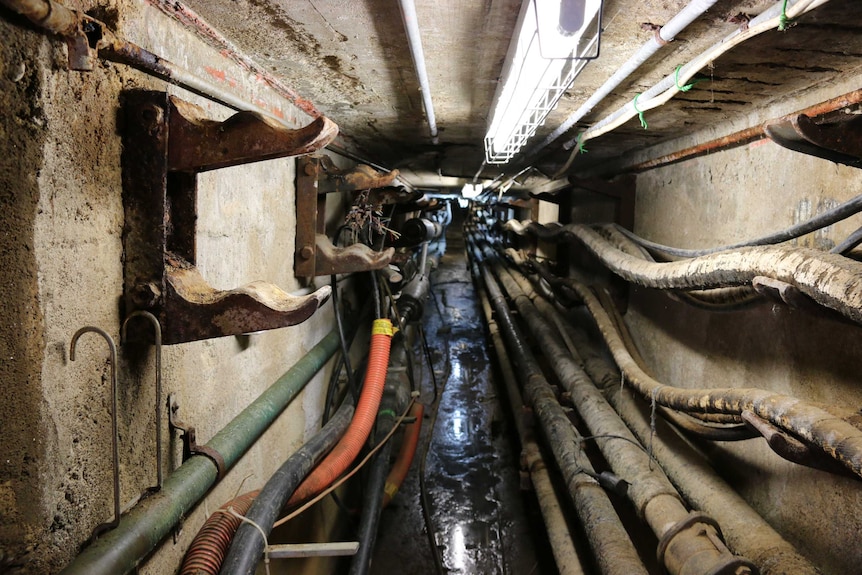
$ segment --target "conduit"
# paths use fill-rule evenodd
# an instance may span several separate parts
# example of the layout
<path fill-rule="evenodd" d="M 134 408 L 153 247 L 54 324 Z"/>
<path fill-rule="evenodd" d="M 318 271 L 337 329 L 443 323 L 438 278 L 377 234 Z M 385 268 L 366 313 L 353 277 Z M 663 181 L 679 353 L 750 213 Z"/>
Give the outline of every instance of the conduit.
<path fill-rule="evenodd" d="M 497 362 L 504 384 L 512 417 L 521 445 L 521 466 L 528 471 L 546 528 L 549 543 L 560 575 L 584 575 L 584 570 L 565 516 L 562 512 L 560 502 L 546 466 L 546 462 L 534 436 L 532 425 L 528 424 L 528 414 L 515 378 L 514 369 L 508 355 L 484 287 L 477 282 L 477 291 L 494 348 Z M 472 261 L 472 275 L 478 279 L 480 275 L 476 262 Z"/>
<path fill-rule="evenodd" d="M 810 249 L 769 246 L 754 247 L 718 253 L 682 261 L 657 263 L 645 261 L 621 251 L 588 226 L 576 224 L 547 229 L 549 237 L 568 232 L 580 241 L 613 272 L 628 281 L 649 288 L 691 290 L 746 285 L 758 276 L 768 277 L 790 284 L 819 304 L 832 309 L 858 323 L 862 322 L 862 264 L 847 258 Z M 506 229 L 518 232 L 528 228 L 525 224 L 511 221 L 506 223 Z M 530 232 L 543 226 L 529 225 Z"/>
<path fill-rule="evenodd" d="M 3 5 L 29 19 L 35 24 L 49 32 L 68 38 L 74 38 L 83 34 L 80 29 L 81 23 L 88 22 L 98 27 L 103 35 L 97 46 L 98 56 L 103 59 L 128 65 L 143 72 L 197 94 L 237 111 L 254 111 L 288 128 L 294 127 L 286 122 L 280 111 L 274 111 L 256 105 L 195 75 L 143 48 L 120 38 L 102 22 L 83 13 L 72 10 L 53 0 L 0 0 Z M 321 115 L 310 102 L 303 100 L 284 87 L 274 87 L 279 95 L 315 118 Z"/>
<path fill-rule="evenodd" d="M 343 473 L 356 458 L 368 438 L 376 417 L 385 384 L 392 337 L 395 331 L 389 319 L 376 319 L 373 324 L 367 371 L 354 417 L 346 433 L 332 451 L 314 470 L 296 490 L 287 505 L 293 506 L 310 499 L 325 489 Z"/>
<path fill-rule="evenodd" d="M 667 44 L 674 40 L 677 35 L 695 20 L 705 14 L 718 0 L 693 0 L 669 21 L 627 61 L 579 108 L 567 117 L 562 124 L 551 133 L 540 143 L 527 153 L 526 157 L 534 156 L 569 130 L 634 72 L 647 60 Z"/>
<path fill-rule="evenodd" d="M 563 323 L 583 362 L 583 368 L 603 391 L 605 396 L 640 441 L 650 444 L 652 453 L 674 484 L 691 504 L 714 517 L 721 525 L 724 538 L 735 551 L 748 557 L 758 566 L 762 575 L 819 575 L 820 571 L 783 538 L 728 485 L 696 449 L 669 429 L 659 428 L 653 433 L 646 415 L 639 408 L 631 394 L 620 387 L 620 373 L 604 357 L 580 329 L 575 330 L 569 322 Z M 557 310 L 550 311 L 558 316 Z"/>
<path fill-rule="evenodd" d="M 385 481 L 384 496 L 381 506 L 386 507 L 395 496 L 407 475 L 414 459 L 421 433 L 422 420 L 424 412 L 424 406 L 418 403 L 414 403 L 409 413 L 409 417 L 413 418 L 414 422 L 406 425 L 400 449 L 395 461 Z"/>
<path fill-rule="evenodd" d="M 220 563 L 221 571 L 212 571 L 226 575 L 241 574 L 253 575 L 264 551 L 265 543 L 260 530 L 268 536 L 281 509 L 294 490 L 320 460 L 344 434 L 355 410 L 349 402 L 345 402 L 325 425 L 312 438 L 289 457 L 271 477 L 245 512 L 239 512 L 255 525 L 243 522 L 239 525 L 232 542 L 228 538 L 229 550 L 225 544 L 223 551 L 224 562 Z M 202 575 L 195 572 L 180 575 Z"/>
<path fill-rule="evenodd" d="M 577 282 L 567 281 L 568 286 L 580 295 L 600 330 L 615 360 L 625 375 L 626 380 L 645 397 L 654 400 L 656 404 L 687 412 L 721 413 L 739 415 L 744 411 L 751 411 L 761 418 L 817 447 L 838 461 L 858 476 L 862 477 L 862 431 L 843 419 L 823 409 L 791 397 L 751 388 L 684 389 L 671 387 L 658 382 L 641 369 L 626 348 L 610 317 L 589 289 Z"/>
<path fill-rule="evenodd" d="M 218 480 L 218 471 L 211 458 L 201 455 L 194 455 L 173 472 L 165 481 L 161 491 L 143 500 L 121 519 L 118 527 L 102 536 L 78 555 L 74 561 L 62 571 L 60 575 L 118 575 L 128 573 L 162 541 L 176 525 L 206 494 Z M 338 331 L 333 330 L 206 444 L 207 448 L 222 455 L 226 471 L 232 467 L 301 391 L 332 356 L 339 347 Z"/>
<path fill-rule="evenodd" d="M 581 134 L 578 139 L 572 139 L 564 144 L 564 148 L 577 152 L 575 145 L 597 137 L 615 129 L 641 113 L 663 105 L 681 91 L 682 87 L 693 78 L 695 74 L 722 55 L 738 45 L 755 36 L 777 28 L 783 18 L 793 19 L 828 2 L 828 0 L 788 0 L 775 4 L 751 20 L 745 29 L 737 29 L 694 59 L 666 77 L 654 86 L 640 94 L 637 103 L 631 102 L 597 122 Z"/>
<path fill-rule="evenodd" d="M 238 527 L 242 524 L 242 519 L 236 515 L 245 516 L 260 491 L 256 490 L 232 499 L 223 505 L 207 519 L 193 540 L 183 560 L 180 570 L 178 575 L 217 575 L 223 562 L 225 555 Z"/>
<path fill-rule="evenodd" d="M 605 492 L 588 473 L 595 473 L 585 454 L 578 447 L 581 443 L 580 437 L 563 411 L 510 313 L 504 297 L 489 270 L 482 265 L 481 273 L 488 296 L 497 315 L 497 320 L 509 349 L 509 356 L 513 358 L 527 403 L 534 411 L 564 479 L 568 493 L 583 525 L 598 566 L 603 575 L 646 575 L 646 571 L 628 535 Z"/>
<path fill-rule="evenodd" d="M 438 133 L 431 95 L 430 84 L 428 79 L 415 5 L 413 0 L 398 0 L 408 40 L 408 44 L 416 73 L 418 78 L 431 139 L 434 144 L 438 144 Z"/>
<path fill-rule="evenodd" d="M 640 516 L 651 528 L 660 542 L 660 559 L 671 575 L 680 575 L 686 573 L 752 573 L 757 572 L 747 559 L 733 556 L 721 541 L 719 531 L 708 517 L 702 516 L 693 521 L 681 498 L 662 471 L 651 464 L 650 458 L 586 374 L 573 360 L 570 353 L 559 341 L 555 328 L 545 320 L 528 294 L 535 294 L 528 280 L 513 270 L 507 270 L 498 262 L 494 267 L 495 273 L 529 328 L 530 333 L 543 351 L 558 379 L 570 394 L 573 402 L 606 459 L 616 474 L 630 482 L 628 494 Z"/>

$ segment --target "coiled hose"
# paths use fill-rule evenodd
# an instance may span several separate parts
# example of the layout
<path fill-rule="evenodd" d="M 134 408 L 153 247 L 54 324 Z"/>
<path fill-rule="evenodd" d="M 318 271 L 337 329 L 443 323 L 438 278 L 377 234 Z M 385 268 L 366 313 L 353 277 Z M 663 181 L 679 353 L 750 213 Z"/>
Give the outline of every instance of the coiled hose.
<path fill-rule="evenodd" d="M 218 511 L 214 513 L 209 517 L 193 540 L 184 558 L 179 575 L 217 575 L 220 569 L 230 543 L 237 529 L 242 522 L 240 518 L 230 512 L 231 508 L 237 514 L 244 516 L 259 493 L 259 489 L 239 496 L 221 506 Z"/>
<path fill-rule="evenodd" d="M 374 424 L 385 384 L 392 337 L 396 331 L 389 319 L 376 319 L 373 324 L 368 363 L 364 383 L 354 417 L 346 433 L 332 451 L 312 472 L 296 490 L 288 502 L 289 507 L 310 499 L 319 493 L 339 477 L 356 458 L 366 441 Z"/>

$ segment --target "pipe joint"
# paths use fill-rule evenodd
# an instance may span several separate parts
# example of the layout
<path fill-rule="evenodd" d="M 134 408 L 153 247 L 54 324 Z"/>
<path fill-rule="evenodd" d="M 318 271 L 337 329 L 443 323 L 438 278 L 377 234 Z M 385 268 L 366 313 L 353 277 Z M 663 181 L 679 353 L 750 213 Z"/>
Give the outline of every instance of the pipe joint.
<path fill-rule="evenodd" d="M 664 565 L 670 575 L 753 575 L 759 573 L 756 567 L 746 559 L 735 555 L 728 549 L 723 540 L 720 529 L 716 521 L 707 515 L 699 512 L 691 512 L 688 516 L 671 527 L 662 537 L 658 545 L 657 554 L 660 564 Z"/>

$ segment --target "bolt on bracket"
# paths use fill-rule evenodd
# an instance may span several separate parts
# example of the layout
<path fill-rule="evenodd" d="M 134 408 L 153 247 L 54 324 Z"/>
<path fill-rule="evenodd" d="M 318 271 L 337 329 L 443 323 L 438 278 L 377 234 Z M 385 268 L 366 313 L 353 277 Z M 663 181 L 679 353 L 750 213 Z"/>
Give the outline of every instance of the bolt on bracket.
<path fill-rule="evenodd" d="M 256 113 L 240 112 L 221 122 L 208 119 L 202 109 L 162 92 L 133 90 L 123 93 L 123 197 L 125 212 L 124 240 L 125 262 L 125 312 L 142 309 L 156 315 L 162 327 L 163 344 L 173 344 L 279 328 L 304 322 L 329 298 L 330 288 L 326 286 L 307 296 L 292 296 L 271 283 L 256 282 L 230 290 L 217 290 L 209 285 L 196 268 L 197 173 L 269 159 L 307 154 L 322 149 L 336 137 L 339 128 L 324 116 L 297 130 L 287 129 Z"/>
<path fill-rule="evenodd" d="M 388 265 L 394 255 L 394 247 L 377 252 L 362 244 L 354 244 L 345 248 L 335 246 L 325 233 L 326 196 L 330 193 L 341 192 L 362 193 L 369 190 L 381 194 L 379 204 L 384 197 L 392 202 L 407 194 L 398 194 L 390 191 L 398 175 L 397 169 L 383 175 L 367 165 L 360 165 L 351 170 L 338 170 L 327 156 L 308 156 L 297 160 L 296 196 L 297 216 L 296 251 L 294 261 L 295 276 L 306 277 L 350 273 L 380 269 Z"/>

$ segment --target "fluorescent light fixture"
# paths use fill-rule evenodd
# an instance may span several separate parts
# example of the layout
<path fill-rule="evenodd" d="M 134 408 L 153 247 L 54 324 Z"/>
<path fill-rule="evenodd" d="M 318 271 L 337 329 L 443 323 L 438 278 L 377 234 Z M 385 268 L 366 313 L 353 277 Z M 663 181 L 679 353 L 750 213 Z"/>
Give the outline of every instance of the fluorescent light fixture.
<path fill-rule="evenodd" d="M 461 191 L 462 198 L 469 199 L 473 199 L 479 196 L 482 192 L 485 186 L 481 183 L 474 184 L 470 183 L 465 183 Z"/>
<path fill-rule="evenodd" d="M 525 0 L 519 18 L 518 32 L 510 45 L 504 82 L 498 92 L 491 124 L 485 138 L 486 161 L 490 164 L 505 164 L 512 158 L 543 123 L 588 60 L 596 56 L 599 39 L 601 0 Z"/>

